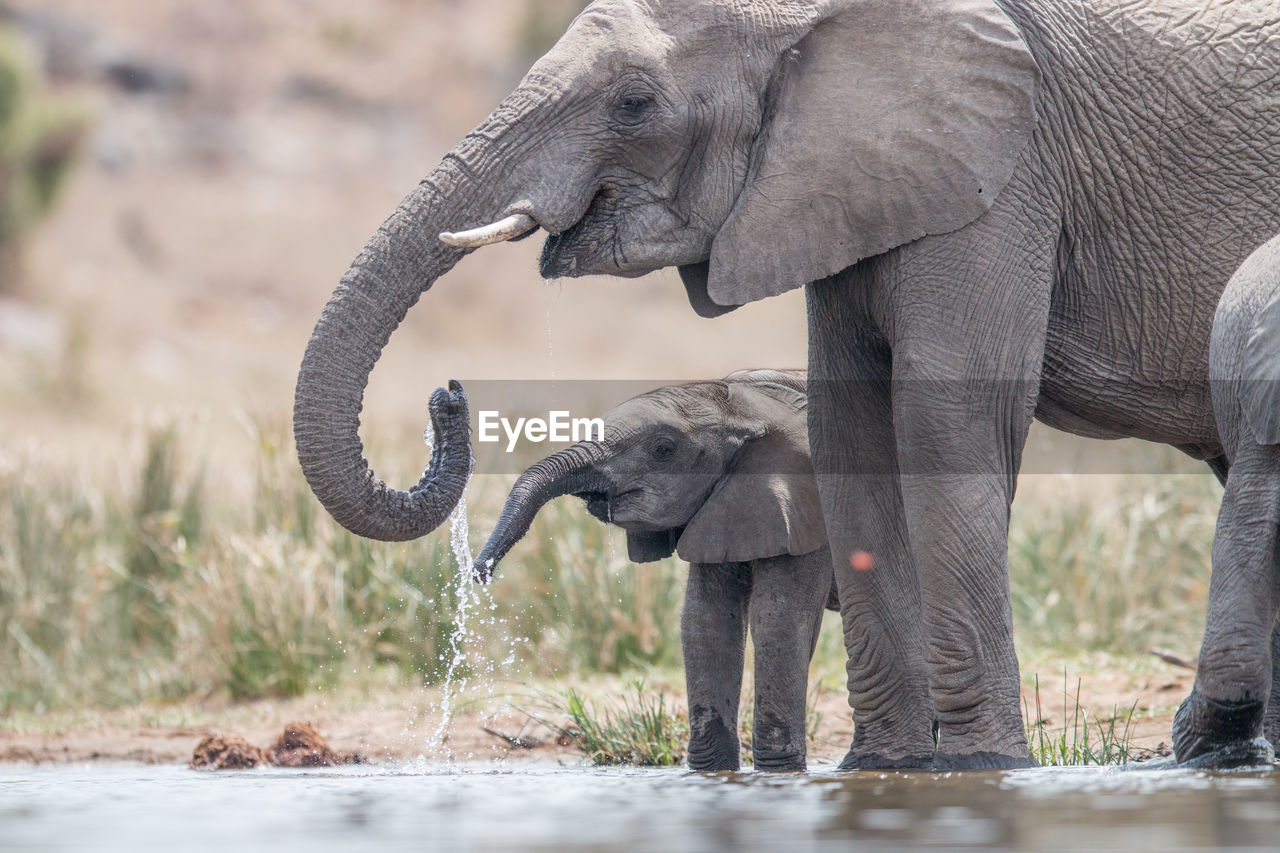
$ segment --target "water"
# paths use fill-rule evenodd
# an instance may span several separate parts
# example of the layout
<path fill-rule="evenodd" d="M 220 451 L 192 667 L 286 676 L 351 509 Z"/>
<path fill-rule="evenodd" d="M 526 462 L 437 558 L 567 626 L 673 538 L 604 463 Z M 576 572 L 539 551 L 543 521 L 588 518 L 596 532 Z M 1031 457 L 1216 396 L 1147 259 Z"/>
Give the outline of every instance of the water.
<path fill-rule="evenodd" d="M 151 849 L 155 850 L 306 849 L 310 851 L 392 850 L 617 851 L 809 850 L 885 849 L 906 851 L 947 849 L 1198 850 L 1273 846 L 1280 837 L 1280 774 L 1209 774 L 1183 770 L 1138 772 L 1079 768 L 968 774 L 703 774 L 674 770 L 425 764 L 399 768 L 355 768 L 307 771 L 200 772 L 178 767 L 0 766 L 0 850 Z"/>
<path fill-rule="evenodd" d="M 452 751 L 448 746 L 447 735 L 452 722 L 454 699 L 467 686 L 467 679 L 459 677 L 459 670 L 465 663 L 465 645 L 470 633 L 468 624 L 472 617 L 472 610 L 480 608 L 481 586 L 472 581 L 473 559 L 468 540 L 469 529 L 465 493 L 449 517 L 450 529 L 450 545 L 456 566 L 456 606 L 454 630 L 450 639 L 450 660 L 446 671 L 440 703 L 441 718 L 433 737 L 433 743 L 446 745 L 446 757 L 452 761 Z"/>
<path fill-rule="evenodd" d="M 438 708 L 441 712 L 440 720 L 427 745 L 444 747 L 446 762 L 452 763 L 455 758 L 449 738 L 457 698 L 468 686 L 473 677 L 479 680 L 489 698 L 493 698 L 496 688 L 497 667 L 510 665 L 515 659 L 515 644 L 523 640 L 510 636 L 504 621 L 494 616 L 497 606 L 489 587 L 478 584 L 473 580 L 474 559 L 469 544 L 469 524 L 465 491 L 449 517 L 451 550 L 455 569 L 455 619 L 448 650 L 449 659 Z M 503 631 L 509 651 L 499 665 L 486 656 L 468 656 L 468 644 L 472 641 L 479 643 L 482 631 L 491 636 Z M 433 432 L 428 426 L 422 436 L 429 451 L 434 452 Z"/>
<path fill-rule="evenodd" d="M 548 361 L 551 380 L 555 381 L 555 364 L 553 342 L 552 297 L 553 280 L 547 278 L 544 282 L 545 308 L 547 335 L 547 343 Z"/>

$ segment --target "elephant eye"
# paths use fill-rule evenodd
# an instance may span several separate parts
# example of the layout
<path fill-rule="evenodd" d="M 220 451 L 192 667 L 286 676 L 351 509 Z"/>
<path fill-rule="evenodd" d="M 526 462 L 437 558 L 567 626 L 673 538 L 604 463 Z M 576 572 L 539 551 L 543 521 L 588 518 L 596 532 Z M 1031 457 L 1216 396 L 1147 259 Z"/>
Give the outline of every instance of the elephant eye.
<path fill-rule="evenodd" d="M 676 447 L 674 441 L 664 438 L 654 442 L 650 449 L 651 454 L 655 459 L 664 460 L 671 458 L 676 453 Z"/>
<path fill-rule="evenodd" d="M 617 103 L 616 112 L 620 121 L 630 124 L 638 123 L 647 114 L 654 102 L 649 95 L 637 93 L 629 93 L 621 98 Z"/>

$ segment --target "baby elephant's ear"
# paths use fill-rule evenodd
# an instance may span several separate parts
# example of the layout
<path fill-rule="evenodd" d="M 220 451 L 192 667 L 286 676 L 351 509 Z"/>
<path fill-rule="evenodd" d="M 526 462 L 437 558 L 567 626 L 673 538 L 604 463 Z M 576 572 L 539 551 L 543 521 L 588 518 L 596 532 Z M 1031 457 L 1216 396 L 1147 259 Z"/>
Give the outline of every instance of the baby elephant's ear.
<path fill-rule="evenodd" d="M 680 558 L 692 563 L 741 562 L 786 554 L 801 555 L 825 546 L 827 538 L 809 453 L 804 418 L 788 410 L 783 417 L 768 424 L 760 436 L 748 440 L 698 512 L 694 515 L 680 537 L 677 548 Z M 731 385 L 731 398 L 764 397 L 761 392 Z M 761 405 L 778 410 L 783 406 L 771 398 Z"/>

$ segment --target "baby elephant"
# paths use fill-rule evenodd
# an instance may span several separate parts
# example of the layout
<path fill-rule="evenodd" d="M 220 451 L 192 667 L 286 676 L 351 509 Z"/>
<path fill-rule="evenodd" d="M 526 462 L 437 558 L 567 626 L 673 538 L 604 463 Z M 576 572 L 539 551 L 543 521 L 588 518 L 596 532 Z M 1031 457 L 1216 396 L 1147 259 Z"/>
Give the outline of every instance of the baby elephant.
<path fill-rule="evenodd" d="M 1280 598 L 1280 553 L 1277 549 L 1277 526 L 1280 522 L 1280 240 L 1278 236 L 1255 251 L 1231 278 L 1219 302 L 1211 333 L 1210 373 L 1213 410 L 1226 462 L 1217 466 L 1220 477 L 1225 473 L 1225 490 L 1212 549 L 1213 568 L 1206 630 L 1194 690 L 1174 717 L 1174 748 L 1179 762 L 1195 761 L 1213 766 L 1271 763 L 1271 746 L 1259 736 L 1263 734 L 1274 745 L 1280 737 L 1280 678 L 1272 677 L 1280 658 L 1280 630 L 1276 629 Z"/>
<path fill-rule="evenodd" d="M 754 765 L 766 770 L 800 770 L 805 768 L 805 710 L 807 674 L 825 606 L 835 607 L 834 578 L 807 441 L 805 375 L 802 371 L 739 371 L 722 380 L 663 387 L 624 402 L 606 414 L 604 440 L 582 442 L 543 459 L 524 472 L 513 487 L 496 528 L 475 561 L 478 578 L 486 581 L 504 555 L 523 536 L 542 505 L 564 493 L 582 498 L 593 517 L 626 529 L 629 558 L 637 563 L 655 561 L 676 553 L 691 564 L 681 625 L 690 718 L 689 765 L 694 770 L 734 770 L 739 767 L 738 712 L 748 620 L 755 648 Z"/>

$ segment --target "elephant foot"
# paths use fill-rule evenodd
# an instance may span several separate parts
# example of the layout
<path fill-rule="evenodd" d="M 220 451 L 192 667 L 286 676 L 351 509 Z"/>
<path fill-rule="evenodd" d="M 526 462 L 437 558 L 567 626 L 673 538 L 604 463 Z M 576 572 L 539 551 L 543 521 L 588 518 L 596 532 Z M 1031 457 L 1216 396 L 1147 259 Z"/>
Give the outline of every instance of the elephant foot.
<path fill-rule="evenodd" d="M 735 731 L 731 730 L 717 714 L 706 712 L 704 708 L 696 706 L 691 710 L 691 728 L 695 732 L 689 739 L 687 750 L 687 763 L 691 770 L 703 772 L 736 771 L 740 769 L 740 745 Z"/>
<path fill-rule="evenodd" d="M 698 772 L 738 771 L 741 763 L 736 755 L 730 757 L 722 753 L 710 754 L 699 754 L 689 753 L 687 761 L 689 769 Z"/>
<path fill-rule="evenodd" d="M 687 760 L 689 769 L 700 772 L 738 771 L 740 767 L 740 760 L 736 750 L 732 754 L 721 750 L 710 752 L 689 752 Z"/>
<path fill-rule="evenodd" d="M 1275 763 L 1275 754 L 1270 742 L 1265 737 L 1259 737 L 1252 740 L 1229 743 L 1185 761 L 1178 760 L 1177 766 L 1190 769 L 1219 770 L 1246 768 L 1272 768 Z"/>
<path fill-rule="evenodd" d="M 1231 767 L 1270 765 L 1275 759 L 1270 742 L 1260 735 L 1265 711 L 1263 703 L 1256 700 L 1221 701 L 1205 697 L 1196 688 L 1179 707 L 1173 723 L 1173 743 L 1176 760 L 1180 766 L 1220 769 Z"/>
<path fill-rule="evenodd" d="M 757 699 L 757 708 L 753 727 L 752 744 L 753 763 L 756 770 L 767 771 L 802 771 L 806 769 L 806 752 L 803 732 L 793 734 L 795 727 L 789 724 L 788 719 L 803 720 L 803 704 L 799 706 L 793 716 L 789 717 L 769 707 L 761 709 L 759 696 Z"/>
<path fill-rule="evenodd" d="M 770 772 L 786 772 L 803 771 L 807 769 L 805 755 L 792 752 L 778 752 L 763 750 L 753 750 L 753 765 L 756 770 Z"/>
<path fill-rule="evenodd" d="M 890 757 L 877 753 L 851 749 L 837 767 L 839 771 L 905 770 L 927 770 L 931 768 L 934 757 L 932 753 L 897 757 Z"/>
<path fill-rule="evenodd" d="M 1280 743 L 1280 706 L 1280 697 L 1274 695 L 1269 701 L 1263 727 L 1263 736 L 1272 744 L 1273 748 Z"/>
<path fill-rule="evenodd" d="M 938 771 L 969 770 L 1008 770 L 1033 768 L 1039 765 L 1028 755 L 1012 755 L 988 751 L 968 753 L 950 753 L 939 750 L 934 756 L 930 769 Z"/>

